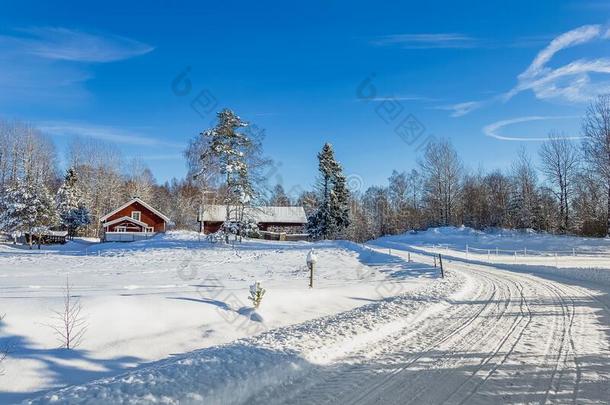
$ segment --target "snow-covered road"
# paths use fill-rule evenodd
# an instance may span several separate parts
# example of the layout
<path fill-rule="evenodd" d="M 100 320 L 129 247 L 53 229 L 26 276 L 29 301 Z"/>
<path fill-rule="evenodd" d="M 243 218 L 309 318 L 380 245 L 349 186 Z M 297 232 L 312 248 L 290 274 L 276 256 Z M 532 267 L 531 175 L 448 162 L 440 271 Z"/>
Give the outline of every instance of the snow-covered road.
<path fill-rule="evenodd" d="M 368 404 L 449 403 L 453 404 L 492 403 L 607 403 L 610 399 L 610 361 L 609 338 L 610 310 L 606 296 L 594 290 L 528 275 L 498 270 L 492 267 L 455 261 L 445 263 L 448 269 L 468 279 L 468 291 L 460 299 L 452 300 L 403 328 L 351 353 L 340 361 L 323 367 L 317 367 L 288 383 L 252 397 L 250 403 L 357 403 Z"/>

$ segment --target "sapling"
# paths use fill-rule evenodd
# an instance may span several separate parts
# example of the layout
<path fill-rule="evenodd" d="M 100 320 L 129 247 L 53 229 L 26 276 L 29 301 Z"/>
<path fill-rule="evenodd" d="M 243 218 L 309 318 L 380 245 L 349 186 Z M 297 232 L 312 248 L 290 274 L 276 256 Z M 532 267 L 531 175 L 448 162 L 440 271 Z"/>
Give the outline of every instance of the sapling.
<path fill-rule="evenodd" d="M 64 308 L 60 311 L 53 311 L 55 315 L 54 319 L 56 323 L 49 326 L 54 330 L 56 335 L 62 346 L 67 349 L 74 349 L 80 344 L 86 331 L 87 327 L 86 321 L 81 312 L 82 308 L 79 297 L 72 297 L 71 286 L 67 277 L 64 292 Z"/>
<path fill-rule="evenodd" d="M 263 297 L 266 291 L 264 288 L 262 288 L 259 281 L 256 281 L 255 283 L 250 286 L 250 296 L 248 297 L 253 303 L 255 309 L 258 309 L 262 300 Z"/>

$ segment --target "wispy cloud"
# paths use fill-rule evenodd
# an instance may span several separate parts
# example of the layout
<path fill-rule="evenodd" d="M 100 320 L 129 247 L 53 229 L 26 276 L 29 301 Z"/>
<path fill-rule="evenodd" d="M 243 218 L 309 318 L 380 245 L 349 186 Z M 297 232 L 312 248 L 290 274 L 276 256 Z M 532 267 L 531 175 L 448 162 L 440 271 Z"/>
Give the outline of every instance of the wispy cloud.
<path fill-rule="evenodd" d="M 527 116 L 523 117 L 520 117 L 498 121 L 488 125 L 483 128 L 483 132 L 486 136 L 505 141 L 544 141 L 548 139 L 548 136 L 540 137 L 542 136 L 531 136 L 521 135 L 517 136 L 511 135 L 504 135 L 500 134 L 500 130 L 508 126 L 527 122 L 549 120 L 556 120 L 578 118 L 575 116 Z M 565 139 L 573 140 L 582 139 L 581 137 L 576 136 L 574 137 L 565 137 Z"/>
<path fill-rule="evenodd" d="M 443 48 L 472 48 L 476 46 L 478 41 L 470 36 L 458 33 L 423 33 L 421 34 L 398 34 L 382 36 L 371 41 L 372 44 L 380 46 L 396 45 L 406 49 L 420 49 Z"/>
<path fill-rule="evenodd" d="M 125 37 L 109 34 L 97 34 L 59 27 L 39 27 L 18 30 L 14 35 L 0 35 L 0 49 L 6 52 L 12 52 L 31 55 L 46 59 L 93 63 L 106 63 L 126 59 L 151 52 L 154 48 L 149 45 Z"/>
<path fill-rule="evenodd" d="M 127 38 L 110 34 L 93 33 L 58 27 L 39 27 L 16 30 L 9 33 L 0 34 L 0 102 L 5 103 L 26 102 L 30 104 L 40 102 L 48 103 L 50 99 L 57 102 L 81 102 L 91 96 L 84 83 L 93 77 L 90 68 L 90 64 L 109 63 L 134 57 L 153 51 L 152 46 Z"/>
<path fill-rule="evenodd" d="M 572 103 L 585 102 L 600 94 L 610 92 L 610 79 L 600 79 L 597 75 L 610 74 L 610 58 L 601 57 L 592 59 L 579 59 L 573 60 L 559 67 L 551 68 L 549 64 L 556 54 L 566 49 L 598 40 L 605 40 L 610 39 L 610 29 L 604 28 L 600 25 L 585 25 L 564 33 L 552 39 L 535 57 L 525 71 L 518 75 L 516 84 L 513 88 L 506 92 L 482 101 L 468 101 L 438 108 L 452 111 L 451 116 L 458 117 L 465 115 L 488 104 L 500 101 L 505 102 L 520 93 L 529 90 L 533 92 L 536 98 L 543 100 L 554 99 Z"/>
<path fill-rule="evenodd" d="M 470 101 L 457 103 L 455 104 L 445 105 L 434 107 L 434 109 L 450 111 L 450 117 L 460 117 L 465 115 L 484 106 L 488 102 L 483 100 L 484 101 Z"/>
<path fill-rule="evenodd" d="M 395 96 L 378 96 L 367 100 L 380 102 L 387 101 L 418 101 L 429 102 L 436 101 L 439 100 L 431 97 L 416 95 L 399 95 Z"/>
<path fill-rule="evenodd" d="M 388 35 L 377 37 L 371 40 L 370 43 L 377 46 L 396 46 L 405 49 L 457 49 L 480 48 L 519 48 L 539 46 L 548 43 L 550 38 L 547 36 L 530 36 L 507 39 L 489 38 L 486 39 L 473 37 L 469 35 L 460 33 L 425 33 L 413 34 L 400 34 Z"/>
<path fill-rule="evenodd" d="M 575 103 L 587 101 L 599 94 L 610 92 L 610 80 L 606 79 L 593 78 L 593 75 L 610 74 L 610 58 L 601 57 L 590 59 L 577 59 L 558 67 L 553 68 L 548 65 L 557 53 L 566 49 L 598 40 L 606 40 L 610 38 L 609 31 L 600 25 L 585 25 L 564 33 L 556 37 L 543 49 L 537 55 L 525 71 L 518 75 L 517 84 L 502 97 L 505 101 L 526 90 L 531 90 L 538 99 L 555 99 Z"/>
<path fill-rule="evenodd" d="M 87 137 L 121 144 L 141 146 L 178 148 L 182 149 L 185 145 L 178 143 L 170 142 L 143 135 L 138 132 L 129 131 L 124 129 L 111 126 L 100 125 L 72 122 L 59 122 L 54 121 L 50 122 L 42 122 L 37 125 L 41 131 L 52 136 L 74 136 Z"/>

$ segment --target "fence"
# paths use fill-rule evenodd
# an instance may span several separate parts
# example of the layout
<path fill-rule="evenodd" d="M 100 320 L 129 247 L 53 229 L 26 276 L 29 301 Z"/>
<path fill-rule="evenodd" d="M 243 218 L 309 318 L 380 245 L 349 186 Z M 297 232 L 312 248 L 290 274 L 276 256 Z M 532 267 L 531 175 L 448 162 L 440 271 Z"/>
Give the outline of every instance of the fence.
<path fill-rule="evenodd" d="M 547 264 L 553 261 L 556 267 L 560 264 L 566 264 L 582 266 L 610 267 L 610 251 L 591 250 L 574 248 L 569 249 L 543 250 L 530 249 L 526 247 L 513 249 L 501 249 L 497 247 L 477 248 L 467 245 L 463 248 L 446 244 L 436 244 L 432 245 L 426 245 L 423 249 L 435 253 L 442 253 L 465 258 L 500 263 L 508 263 Z"/>

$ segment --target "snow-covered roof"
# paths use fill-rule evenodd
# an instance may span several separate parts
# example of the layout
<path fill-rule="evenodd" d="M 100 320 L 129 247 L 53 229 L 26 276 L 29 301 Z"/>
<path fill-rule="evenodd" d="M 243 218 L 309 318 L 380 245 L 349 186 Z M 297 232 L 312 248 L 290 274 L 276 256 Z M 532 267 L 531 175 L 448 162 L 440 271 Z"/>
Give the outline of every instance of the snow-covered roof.
<path fill-rule="evenodd" d="M 39 234 L 43 236 L 52 236 L 65 237 L 69 234 L 68 233 L 67 231 L 57 231 L 45 229 L 33 229 L 32 234 L 38 235 Z"/>
<path fill-rule="evenodd" d="M 266 206 L 260 207 L 245 207 L 244 212 L 245 218 L 253 220 L 259 223 L 286 223 L 303 224 L 307 222 L 306 214 L 303 207 L 298 206 L 288 207 Z M 226 220 L 226 206 L 222 205 L 205 205 L 203 208 L 203 221 L 208 222 L 221 222 Z M 234 218 L 238 207 L 230 206 L 231 218 Z"/>
<path fill-rule="evenodd" d="M 128 221 L 143 227 L 148 227 L 149 225 L 141 221 L 139 221 L 127 216 L 124 216 L 109 222 L 105 223 L 104 222 L 104 227 L 108 227 L 117 223 L 125 221 Z"/>
<path fill-rule="evenodd" d="M 165 222 L 169 223 L 172 221 L 168 217 L 145 202 L 139 198 L 136 197 L 111 212 L 100 218 L 100 222 L 104 222 L 108 218 L 113 215 L 125 208 L 136 202 L 139 203 L 157 215 L 162 218 Z"/>

